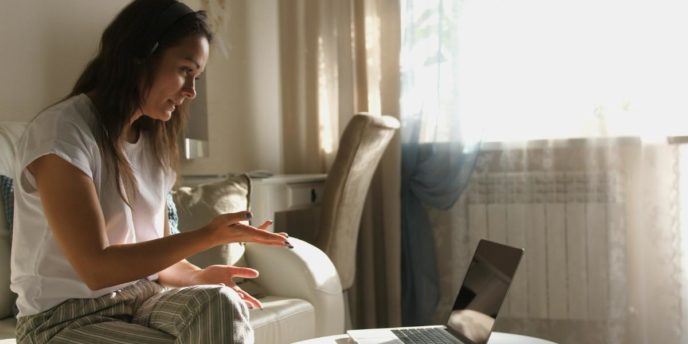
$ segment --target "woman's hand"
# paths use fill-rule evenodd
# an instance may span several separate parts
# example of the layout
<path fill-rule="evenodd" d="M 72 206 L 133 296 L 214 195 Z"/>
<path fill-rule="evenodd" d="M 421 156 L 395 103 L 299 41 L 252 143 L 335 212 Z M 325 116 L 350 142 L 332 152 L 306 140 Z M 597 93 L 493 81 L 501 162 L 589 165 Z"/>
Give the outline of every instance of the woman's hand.
<path fill-rule="evenodd" d="M 217 216 L 207 225 L 202 229 L 209 231 L 218 244 L 241 242 L 252 242 L 270 245 L 283 246 L 291 247 L 287 240 L 287 233 L 272 233 L 266 230 L 273 222 L 267 221 L 258 227 L 254 227 L 241 222 L 246 221 L 252 216 L 250 212 L 245 211 L 241 212 L 224 214 Z"/>
<path fill-rule="evenodd" d="M 272 225 L 272 221 L 266 221 L 257 228 L 240 222 L 250 219 L 252 213 L 248 212 L 239 212 L 235 213 L 223 214 L 215 217 L 203 230 L 211 231 L 211 234 L 221 243 L 244 242 L 253 242 L 272 245 L 292 247 L 287 240 L 288 236 L 287 233 L 272 233 L 266 230 Z M 233 281 L 233 278 L 254 278 L 258 277 L 258 271 L 247 267 L 238 267 L 227 265 L 212 265 L 203 269 L 191 271 L 190 281 L 192 285 L 205 284 L 222 284 L 235 290 L 244 302 L 251 308 L 262 308 L 262 304 L 258 300 L 242 289 Z"/>
<path fill-rule="evenodd" d="M 258 271 L 250 268 L 225 265 L 212 265 L 203 269 L 192 272 L 191 280 L 194 285 L 203 284 L 223 284 L 228 287 L 234 289 L 245 303 L 251 308 L 262 308 L 261 302 L 245 291 L 240 288 L 233 280 L 233 278 L 255 278 L 259 275 Z"/>

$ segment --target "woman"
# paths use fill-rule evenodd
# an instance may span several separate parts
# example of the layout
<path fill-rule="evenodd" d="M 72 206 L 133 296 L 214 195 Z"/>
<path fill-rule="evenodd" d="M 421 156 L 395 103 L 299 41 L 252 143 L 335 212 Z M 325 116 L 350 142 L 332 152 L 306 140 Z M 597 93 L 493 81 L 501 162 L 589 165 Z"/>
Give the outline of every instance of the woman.
<path fill-rule="evenodd" d="M 87 67 L 66 99 L 42 112 L 31 123 L 19 143 L 12 264 L 12 290 L 18 294 L 17 336 L 20 343 L 130 343 L 204 343 L 253 342 L 253 334 L 248 322 L 248 307 L 261 307 L 260 303 L 233 283 L 232 277 L 257 277 L 256 270 L 220 265 L 199 269 L 184 258 L 214 246 L 234 242 L 255 242 L 289 247 L 285 233 L 276 234 L 266 231 L 269 221 L 257 228 L 240 223 L 250 218 L 249 212 L 220 215 L 198 230 L 169 236 L 165 199 L 176 178 L 177 154 L 177 135 L 185 119 L 178 107 L 196 96 L 194 83 L 206 66 L 212 36 L 203 13 L 194 11 L 174 0 L 136 0 L 125 8 L 104 31 L 99 53 Z"/>

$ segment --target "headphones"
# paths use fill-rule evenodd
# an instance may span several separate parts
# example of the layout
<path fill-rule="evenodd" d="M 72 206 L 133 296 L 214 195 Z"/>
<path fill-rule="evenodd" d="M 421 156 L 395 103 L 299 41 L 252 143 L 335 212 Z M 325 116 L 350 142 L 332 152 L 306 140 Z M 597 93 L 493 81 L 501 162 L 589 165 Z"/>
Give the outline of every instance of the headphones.
<path fill-rule="evenodd" d="M 160 15 L 151 30 L 150 35 L 154 41 L 154 42 L 147 56 L 152 56 L 159 46 L 159 40 L 170 27 L 182 18 L 196 12 L 183 3 L 175 1 L 167 7 Z"/>

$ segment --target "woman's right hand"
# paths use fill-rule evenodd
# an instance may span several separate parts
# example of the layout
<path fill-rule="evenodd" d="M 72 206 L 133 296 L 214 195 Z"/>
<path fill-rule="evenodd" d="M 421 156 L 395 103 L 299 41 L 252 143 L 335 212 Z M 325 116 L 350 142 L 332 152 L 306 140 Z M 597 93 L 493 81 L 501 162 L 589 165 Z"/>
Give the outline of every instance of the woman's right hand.
<path fill-rule="evenodd" d="M 273 222 L 267 221 L 258 227 L 254 227 L 241 222 L 250 219 L 251 213 L 247 211 L 242 212 L 222 214 L 217 216 L 207 225 L 203 229 L 210 232 L 210 234 L 214 239 L 217 244 L 222 244 L 240 242 L 252 242 L 270 245 L 281 246 L 292 246 L 287 242 L 287 233 L 273 233 L 266 230 Z"/>

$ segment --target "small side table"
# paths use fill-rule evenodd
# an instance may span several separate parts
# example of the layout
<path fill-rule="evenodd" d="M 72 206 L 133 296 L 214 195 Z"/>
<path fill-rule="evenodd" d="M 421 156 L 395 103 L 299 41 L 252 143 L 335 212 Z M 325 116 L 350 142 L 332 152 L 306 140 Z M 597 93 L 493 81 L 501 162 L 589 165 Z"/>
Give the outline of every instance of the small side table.
<path fill-rule="evenodd" d="M 547 340 L 528 336 L 513 334 L 498 332 L 493 332 L 490 337 L 488 344 L 557 344 Z M 344 334 L 342 335 L 336 335 L 311 339 L 292 343 L 295 344 L 355 344 L 348 335 Z"/>
<path fill-rule="evenodd" d="M 321 202 L 326 178 L 327 174 L 304 174 L 300 175 L 276 175 L 266 178 L 252 178 L 252 186 L 250 204 L 253 215 L 251 222 L 252 225 L 259 225 L 266 220 L 274 220 L 276 212 L 305 209 L 318 206 Z M 287 231 L 287 228 L 279 228 L 274 226 L 269 229 L 272 231 Z"/>

